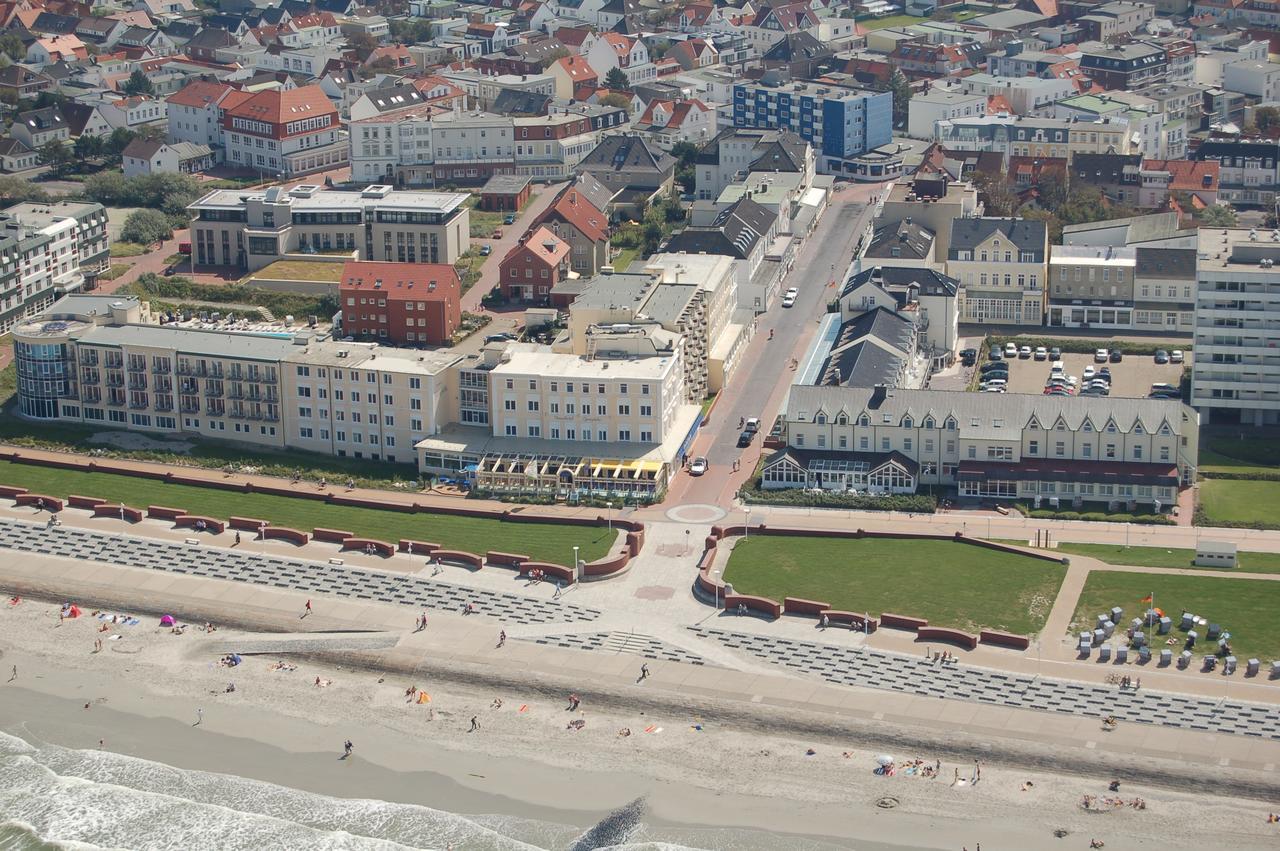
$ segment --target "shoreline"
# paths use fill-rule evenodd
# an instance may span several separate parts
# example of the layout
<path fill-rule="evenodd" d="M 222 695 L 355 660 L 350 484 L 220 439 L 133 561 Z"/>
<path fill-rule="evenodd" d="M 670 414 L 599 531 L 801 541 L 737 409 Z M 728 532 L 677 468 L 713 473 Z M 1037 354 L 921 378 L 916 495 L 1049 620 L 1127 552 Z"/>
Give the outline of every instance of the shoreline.
<path fill-rule="evenodd" d="M 677 713 L 670 694 L 624 695 L 625 715 L 603 688 L 584 692 L 583 732 L 568 733 L 558 677 L 540 676 L 541 690 L 529 682 L 530 673 L 491 665 L 483 672 L 435 662 L 407 677 L 351 669 L 351 653 L 339 664 L 302 655 L 295 673 L 272 673 L 269 656 L 250 656 L 236 669 L 216 668 L 214 644 L 236 636 L 224 627 L 216 635 L 172 636 L 148 618 L 103 654 L 89 654 L 98 621 L 85 618 L 57 626 L 56 606 L 29 600 L 2 615 L 9 621 L 3 663 L 19 665 L 20 679 L 7 687 L 17 694 L 31 688 L 60 709 L 0 702 L 0 727 L 27 721 L 27 731 L 69 746 L 92 747 L 104 737 L 107 749 L 192 769 L 211 770 L 341 797 L 370 797 L 475 813 L 497 805 L 504 816 L 570 823 L 581 829 L 639 796 L 649 803 L 645 824 L 700 836 L 737 830 L 769 848 L 781 836 L 870 851 L 947 848 L 986 842 L 989 849 L 1041 847 L 1057 825 L 1074 835 L 1105 829 L 1102 838 L 1134 848 L 1158 847 L 1163 837 L 1223 842 L 1240 849 L 1269 847 L 1261 806 L 1196 793 L 1189 795 L 1126 779 L 1126 792 L 1149 801 L 1147 812 L 1086 813 L 1077 806 L 1081 794 L 1105 792 L 1105 782 L 1062 773 L 1046 751 L 1038 768 L 1010 768 L 1000 760 L 1001 749 L 987 741 L 982 783 L 954 787 L 949 770 L 969 766 L 947 757 L 940 780 L 871 775 L 875 752 L 915 754 L 883 744 L 893 725 L 865 725 L 859 733 L 830 721 L 831 736 L 808 735 L 801 711 L 775 715 L 773 725 L 753 723 L 751 712 Z M 431 688 L 434 722 L 403 698 L 406 681 Z M 337 760 L 344 737 L 356 740 L 356 759 L 348 765 Z M 508 701 L 502 710 L 486 710 L 500 682 Z M 464 732 L 473 713 L 484 726 L 477 736 Z M 665 730 L 646 736 L 640 726 L 651 718 Z M 309 685 L 314 675 L 335 680 L 328 690 Z M 199 729 L 191 726 L 196 706 L 205 709 Z M 898 804 L 883 811 L 875 803 L 888 795 Z M 516 714 L 515 700 L 528 700 L 530 713 Z M 1035 792 L 1020 793 L 1018 783 L 1034 779 Z M 218 693 L 228 680 L 238 683 L 234 694 Z M 624 740 L 614 732 L 624 724 L 634 732 Z M 839 757 L 856 740 L 853 759 Z"/>

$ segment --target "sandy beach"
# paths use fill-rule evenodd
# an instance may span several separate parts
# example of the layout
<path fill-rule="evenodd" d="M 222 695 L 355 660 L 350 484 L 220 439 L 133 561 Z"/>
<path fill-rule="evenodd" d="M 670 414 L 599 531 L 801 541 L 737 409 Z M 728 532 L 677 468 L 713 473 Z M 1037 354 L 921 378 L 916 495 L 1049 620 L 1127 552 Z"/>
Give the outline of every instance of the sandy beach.
<path fill-rule="evenodd" d="M 1112 797 L 1145 801 L 1145 808 L 1082 809 L 1082 795 L 1108 796 L 1106 780 L 984 765 L 980 782 L 969 784 L 974 768 L 930 753 L 893 755 L 942 762 L 939 777 L 873 774 L 878 751 L 835 739 L 794 739 L 755 732 L 741 725 L 665 711 L 598 711 L 589 702 L 571 713 L 565 701 L 544 693 L 520 693 L 515 670 L 511 692 L 474 688 L 460 678 L 380 673 L 308 658 L 287 659 L 297 670 L 276 670 L 277 657 L 247 656 L 233 669 L 218 665 L 222 643 L 236 633 L 225 626 L 210 636 L 194 626 L 181 636 L 159 627 L 155 615 L 103 632 L 88 603 L 84 617 L 59 623 L 58 605 L 29 599 L 0 611 L 0 671 L 7 680 L 0 706 L 0 729 L 38 747 L 56 746 L 59 766 L 99 750 L 189 771 L 214 772 L 334 798 L 367 799 L 471 816 L 465 827 L 420 827 L 408 835 L 384 820 L 337 820 L 279 805 L 278 795 L 244 795 L 218 806 L 327 831 L 337 830 L 414 847 L 566 847 L 612 811 L 643 798 L 642 825 L 616 839 L 665 841 L 705 848 L 846 847 L 883 851 L 896 849 L 1088 847 L 1091 837 L 1105 839 L 1108 848 L 1156 848 L 1175 842 L 1245 849 L 1274 847 L 1280 827 L 1266 823 L 1266 804 L 1175 792 L 1128 781 Z M 104 821 L 90 842 L 155 848 L 127 822 L 121 837 Z M 23 821 L 32 802 L 17 794 L 2 811 Z M 431 696 L 425 704 L 405 694 L 414 685 Z M 340 759 L 347 739 L 355 745 L 351 759 Z M 141 792 L 173 791 L 172 783 Z M 216 846 L 195 838 L 187 847 Z"/>

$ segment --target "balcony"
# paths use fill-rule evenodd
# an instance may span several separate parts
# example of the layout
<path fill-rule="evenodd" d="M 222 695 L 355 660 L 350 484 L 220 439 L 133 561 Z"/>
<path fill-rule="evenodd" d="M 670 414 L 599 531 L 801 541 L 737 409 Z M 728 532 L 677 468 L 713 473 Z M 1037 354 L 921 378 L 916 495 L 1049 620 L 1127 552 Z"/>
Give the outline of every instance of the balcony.
<path fill-rule="evenodd" d="M 152 373 L 157 375 L 164 374 L 169 374 L 171 371 L 171 366 L 167 361 L 162 364 L 154 364 L 152 367 Z"/>

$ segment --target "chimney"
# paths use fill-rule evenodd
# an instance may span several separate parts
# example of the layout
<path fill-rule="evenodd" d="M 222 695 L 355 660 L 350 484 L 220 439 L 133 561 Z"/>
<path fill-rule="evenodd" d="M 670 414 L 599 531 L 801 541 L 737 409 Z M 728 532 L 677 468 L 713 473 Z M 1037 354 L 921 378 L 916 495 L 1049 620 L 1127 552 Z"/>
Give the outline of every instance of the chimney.
<path fill-rule="evenodd" d="M 874 409 L 879 407 L 887 398 L 887 386 L 883 384 L 876 384 L 873 388 L 873 392 L 868 406 Z"/>

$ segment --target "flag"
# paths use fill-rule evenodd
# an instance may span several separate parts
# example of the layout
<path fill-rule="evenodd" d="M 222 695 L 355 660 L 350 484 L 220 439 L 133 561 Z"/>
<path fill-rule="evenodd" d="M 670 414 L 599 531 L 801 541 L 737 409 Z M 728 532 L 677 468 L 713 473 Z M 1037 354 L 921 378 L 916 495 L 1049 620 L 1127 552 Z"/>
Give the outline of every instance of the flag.
<path fill-rule="evenodd" d="M 1140 602 L 1145 603 L 1149 603 L 1153 602 L 1153 594 L 1142 599 Z"/>

